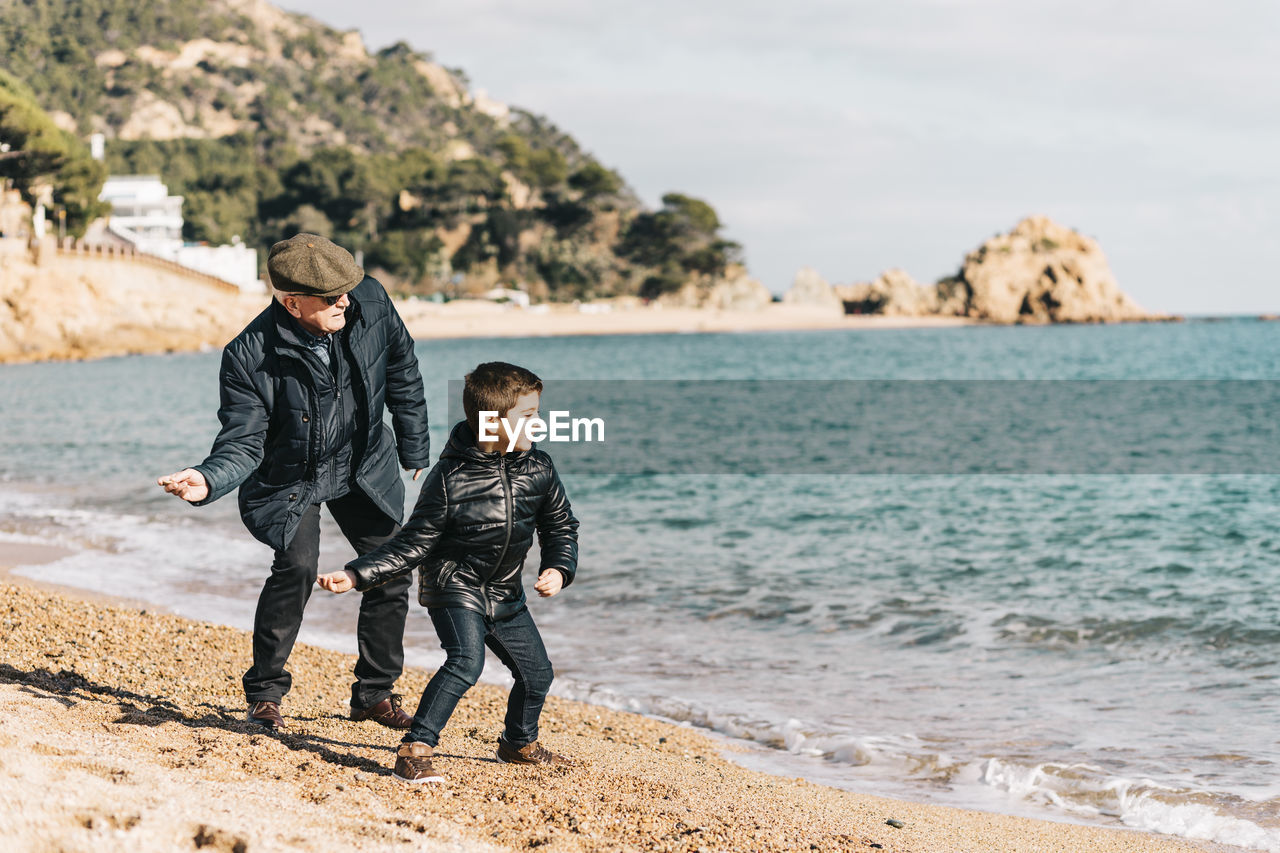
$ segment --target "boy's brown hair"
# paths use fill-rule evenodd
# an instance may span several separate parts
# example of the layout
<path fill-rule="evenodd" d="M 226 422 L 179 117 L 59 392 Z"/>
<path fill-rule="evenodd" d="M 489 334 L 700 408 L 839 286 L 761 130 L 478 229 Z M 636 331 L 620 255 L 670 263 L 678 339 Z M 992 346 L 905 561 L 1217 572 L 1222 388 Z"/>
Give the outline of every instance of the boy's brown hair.
<path fill-rule="evenodd" d="M 487 362 L 479 365 L 470 373 L 466 375 L 463 393 L 463 407 L 467 421 L 475 435 L 479 435 L 478 425 L 479 411 L 496 411 L 503 418 L 515 404 L 520 396 L 533 392 L 541 393 L 543 389 L 542 381 L 532 372 L 524 368 L 504 362 Z"/>

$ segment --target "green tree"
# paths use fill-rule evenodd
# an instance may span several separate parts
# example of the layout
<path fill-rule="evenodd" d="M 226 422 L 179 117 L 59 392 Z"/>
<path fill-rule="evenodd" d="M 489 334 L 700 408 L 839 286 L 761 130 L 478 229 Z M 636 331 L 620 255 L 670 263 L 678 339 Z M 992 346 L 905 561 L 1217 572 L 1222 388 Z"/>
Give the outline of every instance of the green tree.
<path fill-rule="evenodd" d="M 106 175 L 104 166 L 91 158 L 88 150 L 79 140 L 57 127 L 50 116 L 37 104 L 29 87 L 6 72 L 0 71 L 0 144 L 7 145 L 9 156 L 0 159 L 0 176 L 11 179 L 26 201 L 34 206 L 38 202 L 37 187 L 44 183 L 51 187 L 53 204 L 66 210 L 68 227 L 73 236 L 82 234 L 90 221 L 105 212 L 105 206 L 98 199 Z"/>
<path fill-rule="evenodd" d="M 252 244 L 268 237 L 259 212 L 262 199 L 280 195 L 281 183 L 273 161 L 279 157 L 269 138 L 240 133 L 215 139 L 184 139 L 164 141 L 114 141 L 107 145 L 107 161 L 114 173 L 159 174 L 172 193 L 183 196 L 183 235 L 187 240 L 226 243 L 235 235 Z M 272 214 L 283 217 L 289 210 L 279 210 Z"/>
<path fill-rule="evenodd" d="M 596 161 L 590 160 L 569 177 L 568 182 L 571 188 L 580 192 L 584 200 L 589 200 L 604 196 L 611 196 L 616 194 L 622 189 L 622 181 L 616 173 L 606 168 Z"/>
<path fill-rule="evenodd" d="M 721 224 L 715 211 L 708 202 L 678 193 L 669 193 L 662 196 L 663 211 L 678 219 L 683 224 L 701 236 L 713 236 L 720 228 Z"/>
<path fill-rule="evenodd" d="M 298 233 L 309 233 L 329 237 L 334 233 L 334 226 L 327 216 L 319 209 L 309 204 L 302 204 L 278 222 L 277 235 L 280 240 L 286 239 Z"/>
<path fill-rule="evenodd" d="M 519 179 L 537 188 L 548 189 L 556 187 L 564 183 L 570 174 L 567 159 L 556 148 L 534 148 L 524 136 L 509 133 L 498 140 L 496 146 L 503 158 L 505 166 Z"/>
<path fill-rule="evenodd" d="M 565 182 L 568 176 L 568 165 L 564 157 L 557 151 L 553 149 L 540 149 L 532 152 L 529 161 L 529 175 L 532 180 L 533 185 L 543 189 L 549 189 L 559 186 Z"/>
<path fill-rule="evenodd" d="M 682 272 L 721 276 L 729 264 L 740 259 L 740 244 L 719 237 L 720 221 L 714 209 L 704 201 L 677 193 L 663 195 L 663 207 L 659 211 L 640 214 L 634 218 L 619 244 L 618 251 L 621 256 L 646 267 L 656 268 L 660 271 L 655 280 L 645 284 L 650 292 L 666 292 Z"/>
<path fill-rule="evenodd" d="M 407 280 L 410 285 L 422 284 L 429 271 L 439 265 L 442 243 L 437 235 L 431 229 L 417 228 L 396 230 L 385 233 L 367 250 L 365 258 L 366 266 L 370 268 L 382 268 Z"/>
<path fill-rule="evenodd" d="M 522 136 L 515 134 L 506 134 L 496 142 L 496 147 L 504 159 L 506 167 L 518 176 L 523 177 L 529 174 L 530 159 L 532 152 L 528 141 Z"/>

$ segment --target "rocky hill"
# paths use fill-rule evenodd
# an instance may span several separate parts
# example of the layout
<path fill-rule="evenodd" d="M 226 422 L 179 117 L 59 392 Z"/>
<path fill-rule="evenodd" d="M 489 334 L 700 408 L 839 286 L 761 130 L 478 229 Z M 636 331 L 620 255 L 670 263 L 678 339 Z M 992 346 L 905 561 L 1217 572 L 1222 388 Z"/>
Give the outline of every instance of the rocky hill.
<path fill-rule="evenodd" d="M 685 202 L 705 203 L 672 193 L 681 202 L 646 212 L 618 174 L 599 163 L 547 119 L 472 92 L 465 75 L 402 42 L 371 52 L 356 32 L 344 32 L 255 0 L 0 0 L 0 67 L 27 83 L 58 125 L 82 137 L 97 131 L 107 135 L 108 164 L 113 172 L 157 173 L 185 200 L 186 238 L 224 243 L 237 234 L 259 249 L 296 230 L 317 230 L 364 254 L 367 266 L 396 290 L 465 292 L 500 284 L 527 287 L 536 298 L 571 299 L 640 292 L 648 283 L 648 296 L 675 293 L 689 284 L 707 295 L 736 259 L 737 245 L 718 237 L 719 221 Z M 665 213 L 668 227 L 650 227 Z"/>
<path fill-rule="evenodd" d="M 240 132 L 280 134 L 273 143 L 287 143 L 302 151 L 346 145 L 363 152 L 391 152 L 413 147 L 493 156 L 506 129 L 513 127 L 537 147 L 557 148 L 564 157 L 583 159 L 571 140 L 533 117 L 469 92 L 463 72 L 446 69 L 402 43 L 370 54 L 357 32 L 340 32 L 304 15 L 286 12 L 262 0 L 6 0 L 0 4 L 0 63 L 35 89 L 43 105 L 65 126 L 84 135 L 97 131 L 119 140 L 159 140 L 221 138 Z"/>
<path fill-rule="evenodd" d="M 1164 319 L 1147 313 L 1120 289 L 1097 242 L 1044 216 L 1031 216 L 1018 223 L 1009 233 L 995 236 L 968 254 L 957 273 L 932 285 L 920 285 L 901 269 L 888 270 L 873 282 L 832 287 L 810 270 L 802 271 L 788 296 L 791 301 L 826 302 L 834 295 L 848 313 L 896 316 L 961 316 L 994 323 L 1013 324 L 1124 322 Z"/>

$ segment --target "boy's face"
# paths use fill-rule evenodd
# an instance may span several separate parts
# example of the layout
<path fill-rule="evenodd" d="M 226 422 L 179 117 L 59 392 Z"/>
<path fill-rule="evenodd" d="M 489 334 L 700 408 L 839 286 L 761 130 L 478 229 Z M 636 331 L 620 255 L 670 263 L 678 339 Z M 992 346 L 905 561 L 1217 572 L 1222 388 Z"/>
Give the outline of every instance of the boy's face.
<path fill-rule="evenodd" d="M 498 427 L 500 447 L 506 449 L 510 444 L 512 435 L 508 431 L 506 422 L 510 422 L 511 427 L 514 431 L 521 418 L 525 419 L 525 427 L 532 418 L 537 417 L 540 404 L 540 392 L 534 391 L 518 397 L 516 402 L 509 411 L 503 414 Z M 532 445 L 526 430 L 521 428 L 514 449 L 520 451 L 529 450 Z"/>

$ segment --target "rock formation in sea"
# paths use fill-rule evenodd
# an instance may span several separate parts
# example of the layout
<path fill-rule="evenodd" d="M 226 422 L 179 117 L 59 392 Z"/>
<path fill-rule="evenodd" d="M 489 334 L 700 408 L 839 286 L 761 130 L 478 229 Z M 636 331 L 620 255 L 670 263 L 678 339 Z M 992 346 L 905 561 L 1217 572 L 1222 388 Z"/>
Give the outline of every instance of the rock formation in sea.
<path fill-rule="evenodd" d="M 1012 324 L 1127 322 L 1169 318 L 1147 313 L 1120 289 L 1098 242 L 1044 216 L 1032 216 L 1021 221 L 1008 233 L 995 236 L 968 254 L 957 272 L 933 285 L 919 285 L 903 270 L 889 269 L 873 282 L 834 287 L 848 313 L 894 316 L 960 316 L 993 323 Z M 813 283 L 797 276 L 796 300 L 804 300 Z"/>
<path fill-rule="evenodd" d="M 926 316 L 939 314 L 938 287 L 920 285 L 905 271 L 896 268 L 885 271 L 874 282 L 835 287 L 835 292 L 842 301 L 846 312 L 854 314 L 876 314 L 888 316 Z"/>
<path fill-rule="evenodd" d="M 762 309 L 773 300 L 772 293 L 759 281 L 749 276 L 746 270 L 739 265 L 731 265 L 722 277 L 699 276 L 687 282 L 679 290 L 659 297 L 657 302 L 665 307 L 695 308 L 741 311 Z"/>
<path fill-rule="evenodd" d="M 1031 216 L 1018 223 L 1011 232 L 992 238 L 967 255 L 959 272 L 937 284 L 940 312 L 957 313 L 998 323 L 1120 322 L 1153 319 L 1126 294 L 1121 291 L 1097 242 L 1044 216 Z"/>

